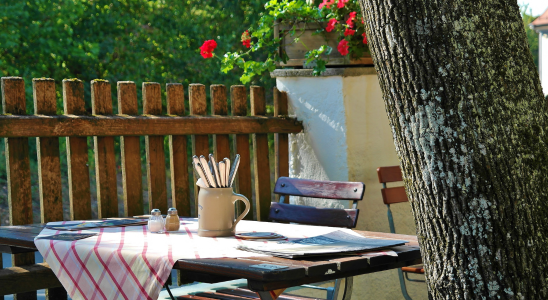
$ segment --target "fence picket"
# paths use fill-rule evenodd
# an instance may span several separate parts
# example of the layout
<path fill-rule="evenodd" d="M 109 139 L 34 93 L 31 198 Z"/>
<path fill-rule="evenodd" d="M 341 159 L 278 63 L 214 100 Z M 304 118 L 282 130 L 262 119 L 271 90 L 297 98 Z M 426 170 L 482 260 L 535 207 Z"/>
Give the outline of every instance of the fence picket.
<path fill-rule="evenodd" d="M 140 138 L 137 136 L 120 136 L 121 159 L 124 200 L 124 216 L 130 216 L 141 215 L 144 213 L 143 202 L 142 176 L 140 145 Z M 130 81 L 121 81 L 117 83 L 118 110 L 119 114 L 130 115 L 138 115 L 137 91 L 135 83 Z"/>
<path fill-rule="evenodd" d="M 240 162 L 234 186 L 236 191 L 252 200 L 251 161 L 250 163 L 251 157 L 250 149 L 249 134 L 236 134 L 234 138 L 233 149 L 234 154 L 240 154 Z M 231 94 L 232 116 L 246 116 L 248 111 L 247 104 L 247 95 L 245 86 L 241 85 L 233 85 L 231 88 Z M 253 220 L 255 210 L 253 201 L 250 201 L 251 206 L 250 211 L 245 217 L 246 220 Z M 238 200 L 237 205 L 238 213 L 243 212 L 245 205 Z"/>
<path fill-rule="evenodd" d="M 38 168 L 41 220 L 42 224 L 53 221 L 63 221 L 62 193 L 61 170 L 60 164 L 59 137 L 37 137 L 36 141 Z M 33 79 L 33 92 L 34 110 L 35 114 L 48 115 L 57 115 L 57 106 L 55 84 L 55 80 L 47 78 L 42 79 Z M 46 289 L 46 299 L 67 299 L 67 291 L 62 287 Z"/>
<path fill-rule="evenodd" d="M 275 133 L 274 136 L 275 165 L 275 180 L 282 176 L 289 177 L 289 154 L 288 133 Z M 279 91 L 275 86 L 274 88 L 274 117 L 287 116 L 288 114 L 288 108 L 287 93 Z M 285 197 L 285 203 L 289 203 L 289 197 Z M 276 200 L 279 201 L 279 195 L 276 195 Z"/>
<path fill-rule="evenodd" d="M 66 137 L 68 176 L 69 190 L 70 210 L 71 220 L 83 220 L 92 218 L 91 207 L 90 182 L 88 160 L 88 152 L 87 137 Z M 64 113 L 71 115 L 86 115 L 84 99 L 84 89 L 82 81 L 77 79 L 63 79 L 63 93 Z"/>
<path fill-rule="evenodd" d="M 116 164 L 114 145 L 114 137 L 100 137 L 94 136 L 94 150 L 96 173 L 98 213 L 98 218 L 118 217 L 117 183 Z M 92 115 L 113 115 L 111 91 L 111 87 L 109 82 L 105 80 L 91 80 Z"/>
<path fill-rule="evenodd" d="M 8 191 L 8 200 L 10 221 L 10 225 L 18 225 L 33 223 L 32 209 L 31 186 L 29 157 L 28 138 L 5 138 L 5 149 Z M 24 81 L 21 77 L 2 77 L 1 81 L 3 114 L 26 115 L 26 105 Z M 12 263 L 14 266 L 34 264 L 34 253 L 12 254 Z M 37 292 L 28 292 L 15 295 L 14 299 L 37 299 Z"/>
<path fill-rule="evenodd" d="M 60 160 L 59 143 L 59 138 L 55 137 L 49 138 L 41 137 L 37 137 L 36 141 L 38 168 L 39 187 L 41 214 L 41 222 L 44 223 L 63 220 L 62 191 Z M 55 84 L 54 79 L 47 79 L 33 79 L 33 92 L 34 110 L 35 114 L 48 115 L 57 115 L 57 106 Z"/>
<path fill-rule="evenodd" d="M 268 134 L 252 134 L 253 147 L 254 171 L 257 218 L 258 221 L 267 221 L 269 213 L 270 205 L 272 200 L 271 193 L 271 189 L 268 142 Z M 254 116 L 261 116 L 266 114 L 265 92 L 263 87 L 252 86 L 250 91 L 251 107 L 251 114 Z"/>
<path fill-rule="evenodd" d="M 212 115 L 221 115 L 225 116 L 228 115 L 228 108 L 226 87 L 223 85 L 210 85 L 210 91 L 211 103 Z M 213 149 L 214 155 L 217 160 L 220 160 L 226 157 L 230 159 L 230 154 L 229 135 L 225 134 L 217 134 L 213 136 Z"/>
<path fill-rule="evenodd" d="M 204 84 L 189 84 L 189 97 L 190 115 L 207 115 L 207 106 L 205 88 Z M 192 143 L 192 154 L 198 156 L 203 155 L 208 158 L 209 150 L 209 139 L 208 135 L 191 135 Z M 194 185 L 195 207 L 194 212 L 194 216 L 197 216 L 197 203 L 199 188 L 195 185 Z M 198 180 L 198 178 L 195 172 L 193 172 L 194 176 L 194 183 Z"/>
<path fill-rule="evenodd" d="M 187 136 L 169 135 L 170 164 L 172 197 L 172 205 L 177 209 L 180 216 L 191 216 L 190 190 L 189 186 L 187 148 Z M 174 115 L 183 116 L 185 113 L 184 98 L 184 88 L 182 84 L 174 83 L 170 83 L 166 85 L 167 95 L 167 103 L 168 115 Z"/>
<path fill-rule="evenodd" d="M 149 210 L 156 208 L 161 210 L 163 213 L 167 213 L 167 200 L 166 171 L 164 147 L 164 136 L 145 136 L 146 151 L 148 192 Z M 162 115 L 161 88 L 160 83 L 146 82 L 142 85 L 143 103 L 143 113 L 147 115 Z"/>

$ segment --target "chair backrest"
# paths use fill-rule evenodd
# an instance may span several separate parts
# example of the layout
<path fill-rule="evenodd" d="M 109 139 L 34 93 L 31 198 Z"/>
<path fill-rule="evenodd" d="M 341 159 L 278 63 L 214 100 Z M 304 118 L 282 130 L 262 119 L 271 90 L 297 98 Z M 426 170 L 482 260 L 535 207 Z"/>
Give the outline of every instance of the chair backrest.
<path fill-rule="evenodd" d="M 292 178 L 284 177 L 280 177 L 277 181 L 273 192 L 280 195 L 280 201 L 277 203 L 272 201 L 269 216 L 269 220 L 280 222 L 293 222 L 303 224 L 352 228 L 356 227 L 359 211 L 357 208 L 357 202 L 363 199 L 365 185 L 361 182 L 352 182 L 322 181 Z M 349 200 L 353 201 L 353 205 L 352 209 L 341 209 L 321 208 L 299 205 L 291 205 L 283 202 L 291 196 L 301 196 L 306 197 L 339 200 Z"/>
<path fill-rule="evenodd" d="M 394 204 L 397 203 L 408 202 L 408 198 L 406 194 L 405 187 L 401 186 L 397 187 L 387 187 L 386 183 L 403 181 L 401 170 L 399 166 L 389 166 L 385 167 L 381 167 L 377 168 L 379 182 L 383 184 L 383 188 L 381 190 L 383 201 L 386 205 Z"/>

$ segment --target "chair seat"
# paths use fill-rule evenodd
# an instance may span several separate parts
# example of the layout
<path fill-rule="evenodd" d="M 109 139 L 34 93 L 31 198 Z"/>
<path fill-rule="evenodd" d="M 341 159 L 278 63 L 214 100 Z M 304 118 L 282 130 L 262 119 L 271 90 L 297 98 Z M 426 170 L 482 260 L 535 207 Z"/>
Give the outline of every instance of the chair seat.
<path fill-rule="evenodd" d="M 177 297 L 177 299 L 188 300 L 210 300 L 214 299 L 219 300 L 239 300 L 260 299 L 258 295 L 254 292 L 250 290 L 238 288 L 239 289 L 229 289 L 217 290 L 216 293 L 208 292 L 201 293 L 197 293 L 193 295 L 185 295 Z M 279 295 L 278 300 L 319 300 L 321 299 L 292 295 L 283 294 L 285 295 Z"/>
<path fill-rule="evenodd" d="M 424 274 L 424 268 L 422 264 L 420 265 L 416 265 L 404 267 L 401 268 L 402 271 L 405 272 L 411 273 Z"/>

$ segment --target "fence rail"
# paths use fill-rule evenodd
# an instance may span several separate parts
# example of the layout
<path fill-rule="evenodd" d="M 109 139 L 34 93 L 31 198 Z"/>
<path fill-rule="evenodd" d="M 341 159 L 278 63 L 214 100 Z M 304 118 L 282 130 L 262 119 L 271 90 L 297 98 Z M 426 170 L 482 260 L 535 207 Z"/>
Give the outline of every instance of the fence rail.
<path fill-rule="evenodd" d="M 159 83 L 142 83 L 143 114 L 139 116 L 136 84 L 129 81 L 117 82 L 117 115 L 113 110 L 111 86 L 107 80 L 92 80 L 91 85 L 92 115 L 85 110 L 83 82 L 77 79 L 62 80 L 64 115 L 57 115 L 56 87 L 54 79 L 32 79 L 33 91 L 34 115 L 26 115 L 25 81 L 18 77 L 3 77 L 1 81 L 3 114 L 0 118 L 0 137 L 5 137 L 5 147 L 10 225 L 32 224 L 31 176 L 29 162 L 29 138 L 36 137 L 41 223 L 63 220 L 59 137 L 66 137 L 70 216 L 71 220 L 92 219 L 92 214 L 87 137 L 93 137 L 93 148 L 97 193 L 97 213 L 99 218 L 118 217 L 117 168 L 122 169 L 123 200 L 123 217 L 144 214 L 140 136 L 145 136 L 146 170 L 149 207 L 167 211 L 168 201 L 164 136 L 169 136 L 169 163 L 172 205 L 178 209 L 180 215 L 196 216 L 195 205 L 191 201 L 188 166 L 187 147 L 192 147 L 192 154 L 207 156 L 210 151 L 209 135 L 213 135 L 213 151 L 218 158 L 230 156 L 231 149 L 242 156 L 234 188 L 250 199 L 256 194 L 252 208 L 258 220 L 266 220 L 271 200 L 269 152 L 267 134 L 275 133 L 275 176 L 288 176 L 288 151 L 287 134 L 300 132 L 303 128 L 301 123 L 287 116 L 287 100 L 285 94 L 274 89 L 275 117 L 267 117 L 264 87 L 251 86 L 249 96 L 252 116 L 248 116 L 248 95 L 244 86 L 231 86 L 230 91 L 232 108 L 229 116 L 227 90 L 222 84 L 210 86 L 211 115 L 207 111 L 206 87 L 201 84 L 189 84 L 188 89 L 190 115 L 186 116 L 184 85 L 173 83 L 166 84 L 167 115 L 162 112 L 161 87 Z M 13 254 L 14 266 L 34 264 L 32 254 Z M 120 136 L 120 153 L 115 153 L 115 136 Z M 49 290 L 51 295 L 64 294 L 57 289 Z M 246 218 L 251 220 L 254 214 L 250 213 Z M 191 145 L 186 144 L 190 134 Z M 121 163 L 117 165 L 117 154 Z M 251 173 L 252 167 L 254 176 L 252 181 Z M 252 142 L 250 149 L 250 133 Z"/>

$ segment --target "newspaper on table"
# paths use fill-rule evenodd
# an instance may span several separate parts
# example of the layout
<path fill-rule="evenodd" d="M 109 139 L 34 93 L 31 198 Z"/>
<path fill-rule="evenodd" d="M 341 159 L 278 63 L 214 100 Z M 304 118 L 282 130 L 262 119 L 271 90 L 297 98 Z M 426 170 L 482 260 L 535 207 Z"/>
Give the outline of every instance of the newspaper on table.
<path fill-rule="evenodd" d="M 47 225 L 46 228 L 55 230 L 59 230 L 76 231 L 96 228 L 113 227 L 135 226 L 139 225 L 143 225 L 147 224 L 148 220 L 144 219 L 137 219 L 114 218 L 110 219 L 96 221 L 84 221 L 80 223 L 75 224 L 73 223 L 60 225 Z"/>
<path fill-rule="evenodd" d="M 283 241 L 275 243 L 257 243 L 257 245 L 238 245 L 236 249 L 247 251 L 281 257 L 288 258 L 299 258 L 313 256 L 344 255 L 353 252 L 362 252 L 403 245 L 409 242 L 404 240 L 380 239 L 367 238 L 347 233 L 339 230 L 318 236 L 290 241 Z"/>

